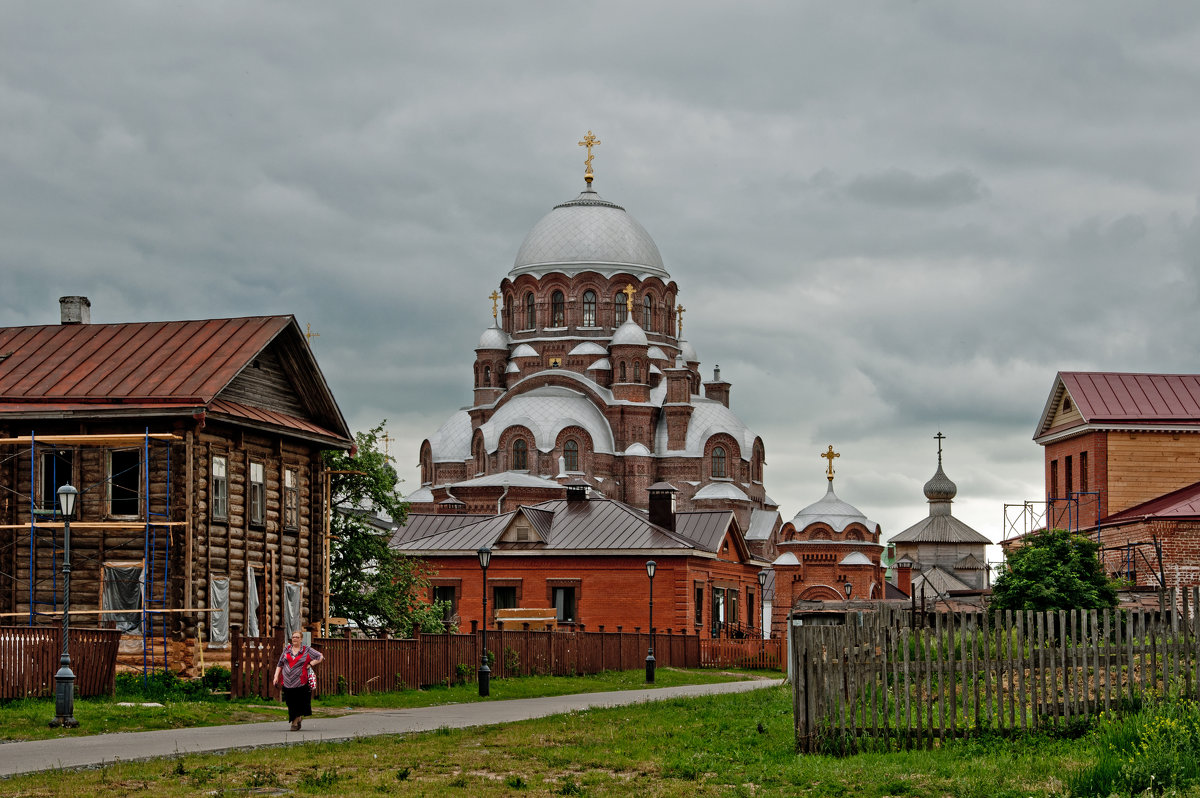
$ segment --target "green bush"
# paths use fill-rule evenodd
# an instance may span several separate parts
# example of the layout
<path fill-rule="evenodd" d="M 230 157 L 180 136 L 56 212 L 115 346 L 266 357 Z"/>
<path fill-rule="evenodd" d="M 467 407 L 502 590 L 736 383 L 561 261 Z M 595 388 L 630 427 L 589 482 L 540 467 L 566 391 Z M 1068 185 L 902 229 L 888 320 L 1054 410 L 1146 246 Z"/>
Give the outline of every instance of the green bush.
<path fill-rule="evenodd" d="M 153 670 L 145 674 L 134 672 L 118 673 L 115 678 L 115 693 L 119 698 L 144 701 L 192 701 L 214 699 L 213 692 L 229 691 L 231 684 L 231 675 L 228 669 L 215 665 L 207 670 L 202 678 L 186 679 L 170 669 Z M 222 695 L 217 697 L 223 700 L 226 696 Z"/>

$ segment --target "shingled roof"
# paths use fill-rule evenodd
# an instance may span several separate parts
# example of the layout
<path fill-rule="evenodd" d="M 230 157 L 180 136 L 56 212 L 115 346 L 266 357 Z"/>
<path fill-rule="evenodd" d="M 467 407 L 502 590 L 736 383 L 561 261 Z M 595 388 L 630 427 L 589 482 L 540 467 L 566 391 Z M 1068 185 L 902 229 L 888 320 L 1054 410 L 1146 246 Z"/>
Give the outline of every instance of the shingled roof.
<path fill-rule="evenodd" d="M 132 410 L 148 415 L 195 415 L 201 412 L 247 425 L 280 428 L 337 445 L 350 443 L 350 431 L 293 315 L 183 321 L 48 325 L 0 328 L 0 419 L 36 419 L 40 417 L 127 415 Z M 227 389 L 268 350 L 292 385 L 302 408 L 264 408 Z"/>

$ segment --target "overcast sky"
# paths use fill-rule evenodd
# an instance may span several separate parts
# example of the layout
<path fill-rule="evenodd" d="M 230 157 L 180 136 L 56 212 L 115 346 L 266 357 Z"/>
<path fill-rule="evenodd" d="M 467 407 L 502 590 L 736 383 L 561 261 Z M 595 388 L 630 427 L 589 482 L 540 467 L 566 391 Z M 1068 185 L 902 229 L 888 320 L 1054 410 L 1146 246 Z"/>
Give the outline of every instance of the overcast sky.
<path fill-rule="evenodd" d="M 479 3 L 5 2 L 0 12 L 0 325 L 57 323 L 59 295 L 88 295 L 94 323 L 292 313 L 319 334 L 312 347 L 352 428 L 364 429 L 386 417 L 405 493 L 418 487 L 417 448 L 453 410 L 470 402 L 473 347 L 492 317 L 489 299 L 535 221 L 582 188 L 584 132 L 596 132 L 595 185 L 601 195 L 624 206 L 654 237 L 687 309 L 684 332 L 700 354 L 706 379 L 716 363 L 732 386 L 732 406 L 766 444 L 766 486 L 786 519 L 825 493 L 823 449 L 836 447 L 837 492 L 893 535 L 928 514 L 921 487 L 936 469 L 936 431 L 945 432 L 946 473 L 959 485 L 955 514 L 995 540 L 1003 534 L 1003 505 L 1042 497 L 1042 459 L 1031 436 L 1058 369 L 1195 372 L 1200 226 L 1200 3 L 1084 2 Z"/>

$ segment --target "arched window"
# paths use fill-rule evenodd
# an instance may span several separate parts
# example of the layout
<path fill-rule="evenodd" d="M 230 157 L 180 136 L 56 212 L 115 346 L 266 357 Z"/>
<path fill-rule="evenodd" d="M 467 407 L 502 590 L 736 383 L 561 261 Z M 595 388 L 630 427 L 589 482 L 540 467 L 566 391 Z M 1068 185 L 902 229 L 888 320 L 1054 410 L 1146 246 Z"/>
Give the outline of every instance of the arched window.
<path fill-rule="evenodd" d="M 512 470 L 525 470 L 528 468 L 527 443 L 522 439 L 518 439 L 513 442 L 512 449 Z"/>
<path fill-rule="evenodd" d="M 485 365 L 483 373 L 483 387 L 491 387 L 491 369 L 489 365 Z"/>
<path fill-rule="evenodd" d="M 589 290 L 583 294 L 583 313 L 582 326 L 587 327 L 592 327 L 596 326 L 596 295 L 593 291 Z"/>
<path fill-rule="evenodd" d="M 484 446 L 482 440 L 476 440 L 473 453 L 476 471 L 476 473 L 482 473 L 485 469 L 485 457 Z"/>
<path fill-rule="evenodd" d="M 674 306 L 674 299 L 672 295 L 667 295 L 665 300 L 666 320 L 666 334 L 671 335 L 675 335 L 675 326 L 676 316 Z"/>
<path fill-rule="evenodd" d="M 535 304 L 534 294 L 530 292 L 525 295 L 525 313 L 526 317 L 525 329 L 534 329 L 536 325 Z"/>
<path fill-rule="evenodd" d="M 574 439 L 565 441 L 563 448 L 563 453 L 565 466 L 565 470 L 569 472 L 579 471 L 579 449 L 578 444 Z"/>
<path fill-rule="evenodd" d="M 620 325 L 626 320 L 627 314 L 627 304 L 625 292 L 617 292 L 614 298 L 614 325 Z"/>
<path fill-rule="evenodd" d="M 625 382 L 627 377 L 626 367 L 626 363 L 622 360 L 619 365 L 619 378 L 620 382 Z"/>
<path fill-rule="evenodd" d="M 551 298 L 552 314 L 552 322 L 550 326 L 555 327 L 561 327 L 565 326 L 565 307 L 564 296 L 561 291 L 554 291 Z"/>
<path fill-rule="evenodd" d="M 725 478 L 727 474 L 726 463 L 726 454 L 723 447 L 718 446 L 713 448 L 711 456 L 711 474 L 713 478 Z"/>
<path fill-rule="evenodd" d="M 643 329 L 647 331 L 652 330 L 653 318 L 652 301 L 651 296 L 648 294 L 644 296 L 643 305 Z"/>
<path fill-rule="evenodd" d="M 513 323 L 513 296 L 510 294 L 505 296 L 504 305 L 505 331 L 510 333 L 514 330 Z"/>
<path fill-rule="evenodd" d="M 634 368 L 633 372 L 634 376 L 634 383 L 641 383 L 641 377 L 640 362 L 636 361 L 634 363 Z"/>

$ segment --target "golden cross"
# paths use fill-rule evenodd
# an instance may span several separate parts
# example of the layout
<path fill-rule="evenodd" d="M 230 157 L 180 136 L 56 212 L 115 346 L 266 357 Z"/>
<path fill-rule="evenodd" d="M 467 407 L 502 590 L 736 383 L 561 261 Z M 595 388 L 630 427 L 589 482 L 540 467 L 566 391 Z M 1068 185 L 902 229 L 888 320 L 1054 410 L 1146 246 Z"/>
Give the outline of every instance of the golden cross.
<path fill-rule="evenodd" d="M 314 333 L 311 329 L 311 324 L 306 324 L 306 338 L 309 342 L 313 338 L 320 337 L 320 333 Z"/>
<path fill-rule="evenodd" d="M 582 140 L 577 145 L 586 147 L 588 155 L 585 161 L 585 179 L 589 184 L 594 176 L 592 170 L 592 163 L 593 157 L 592 148 L 602 143 L 594 135 L 590 129 Z"/>
<path fill-rule="evenodd" d="M 494 322 L 496 322 L 498 313 L 497 312 L 497 303 L 500 297 L 500 295 L 494 289 L 488 298 L 492 300 L 493 304 L 493 316 Z"/>
<path fill-rule="evenodd" d="M 840 453 L 835 452 L 831 444 L 829 446 L 827 452 L 821 454 L 820 456 L 828 460 L 827 473 L 828 480 L 832 482 L 834 478 L 833 459 L 840 457 Z"/>
<path fill-rule="evenodd" d="M 380 438 L 383 442 L 385 446 L 385 457 L 390 457 L 390 442 L 396 440 L 393 438 L 385 431 Z"/>
<path fill-rule="evenodd" d="M 687 310 L 680 304 L 678 304 L 676 309 L 677 315 L 677 338 L 682 336 L 683 322 L 683 315 Z"/>
<path fill-rule="evenodd" d="M 633 302 L 634 288 L 631 284 L 627 284 L 625 291 L 621 292 L 626 294 L 627 314 L 627 319 L 633 319 Z"/>

